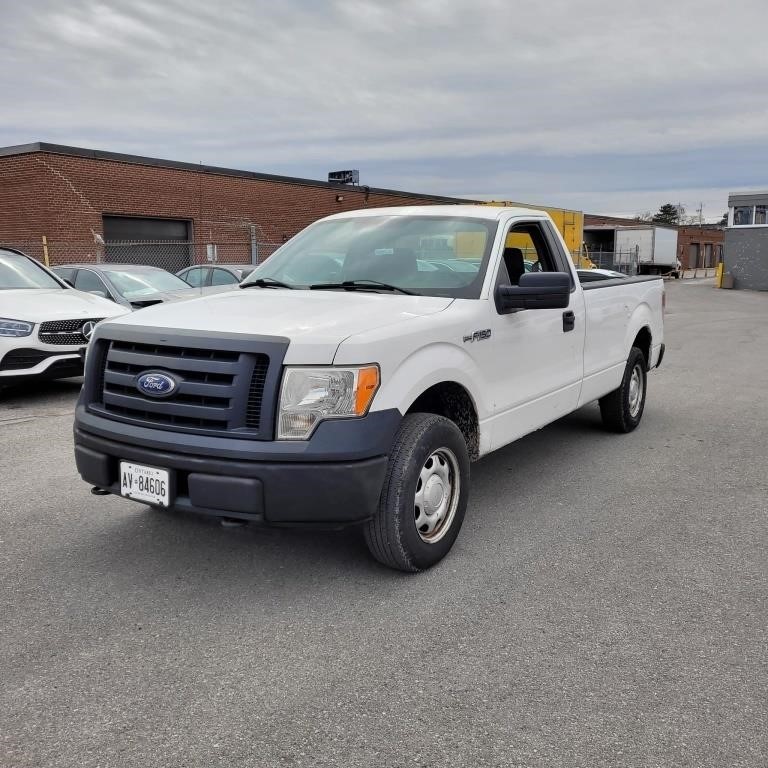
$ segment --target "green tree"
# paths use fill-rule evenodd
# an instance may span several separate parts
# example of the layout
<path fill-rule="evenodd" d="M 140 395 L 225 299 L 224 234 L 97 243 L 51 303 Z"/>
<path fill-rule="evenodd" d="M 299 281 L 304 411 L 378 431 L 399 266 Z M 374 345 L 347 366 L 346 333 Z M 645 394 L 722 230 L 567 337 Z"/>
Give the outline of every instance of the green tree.
<path fill-rule="evenodd" d="M 718 223 L 721 226 L 726 226 L 728 222 L 728 212 L 726 211 L 723 215 L 721 219 Z"/>
<path fill-rule="evenodd" d="M 679 207 L 672 203 L 668 202 L 660 206 L 659 211 L 653 215 L 652 220 L 654 223 L 665 224 L 678 224 L 684 213 L 682 206 Z"/>

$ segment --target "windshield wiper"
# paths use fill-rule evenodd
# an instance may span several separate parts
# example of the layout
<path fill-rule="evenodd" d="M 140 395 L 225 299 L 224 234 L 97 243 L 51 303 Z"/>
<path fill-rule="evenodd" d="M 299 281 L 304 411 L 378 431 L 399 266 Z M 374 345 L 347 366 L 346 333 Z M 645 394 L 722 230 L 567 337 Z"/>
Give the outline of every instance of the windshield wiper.
<path fill-rule="evenodd" d="M 375 280 L 363 279 L 357 280 L 349 280 L 337 283 L 324 283 L 314 284 L 309 286 L 310 290 L 335 289 L 358 290 L 385 290 L 410 295 L 421 295 L 397 286 Z"/>
<path fill-rule="evenodd" d="M 293 286 L 287 284 L 273 278 L 260 278 L 245 284 L 241 284 L 239 287 L 243 289 L 252 287 L 265 288 L 280 288 L 293 289 Z"/>

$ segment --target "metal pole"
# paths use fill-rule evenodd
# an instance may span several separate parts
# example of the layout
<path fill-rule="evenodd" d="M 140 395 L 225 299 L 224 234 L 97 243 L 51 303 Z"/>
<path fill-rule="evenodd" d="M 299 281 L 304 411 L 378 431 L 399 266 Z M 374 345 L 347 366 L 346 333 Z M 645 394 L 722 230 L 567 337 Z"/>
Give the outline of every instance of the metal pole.
<path fill-rule="evenodd" d="M 258 244 L 256 233 L 256 229 L 255 225 L 250 225 L 251 254 L 251 263 L 256 265 L 259 263 Z"/>
<path fill-rule="evenodd" d="M 47 238 L 44 234 L 42 237 L 42 242 L 44 261 L 45 266 L 48 267 L 50 266 L 49 260 L 49 256 Z"/>

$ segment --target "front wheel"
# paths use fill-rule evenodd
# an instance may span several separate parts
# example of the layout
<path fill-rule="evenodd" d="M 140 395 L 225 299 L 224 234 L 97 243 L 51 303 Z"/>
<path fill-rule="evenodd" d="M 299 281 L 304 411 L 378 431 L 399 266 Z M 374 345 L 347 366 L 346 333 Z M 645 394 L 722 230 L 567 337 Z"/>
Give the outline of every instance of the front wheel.
<path fill-rule="evenodd" d="M 371 553 L 378 561 L 392 568 L 409 572 L 416 572 L 431 567 L 448 553 L 457 537 L 466 511 L 469 487 L 469 458 L 465 439 L 456 425 L 448 419 L 434 414 L 416 413 L 405 416 L 395 439 L 377 511 L 364 530 L 366 542 Z"/>
<path fill-rule="evenodd" d="M 620 386 L 615 390 L 599 400 L 600 411 L 604 425 L 613 432 L 628 433 L 635 429 L 639 424 L 643 414 L 646 396 L 647 375 L 646 371 L 647 367 L 645 356 L 639 348 L 633 347 L 630 352 Z"/>

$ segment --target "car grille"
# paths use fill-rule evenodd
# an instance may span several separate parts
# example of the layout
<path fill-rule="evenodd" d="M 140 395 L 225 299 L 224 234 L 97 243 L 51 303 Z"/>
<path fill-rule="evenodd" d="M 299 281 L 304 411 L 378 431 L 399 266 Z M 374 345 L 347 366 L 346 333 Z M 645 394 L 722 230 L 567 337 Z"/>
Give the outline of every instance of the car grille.
<path fill-rule="evenodd" d="M 88 343 L 88 339 L 83 334 L 82 329 L 85 324 L 89 322 L 97 323 L 105 318 L 82 318 L 78 319 L 57 321 L 49 321 L 41 323 L 38 335 L 40 341 L 47 344 L 58 345 L 83 345 Z"/>
<path fill-rule="evenodd" d="M 100 354 L 91 410 L 122 420 L 136 422 L 146 426 L 158 426 L 183 431 L 226 432 L 245 437 L 256 437 L 264 424 L 263 413 L 264 392 L 271 358 L 265 353 L 113 340 L 101 340 L 99 344 Z M 171 396 L 161 399 L 149 397 L 136 388 L 137 377 L 150 370 L 172 375 L 178 383 L 178 388 Z"/>

